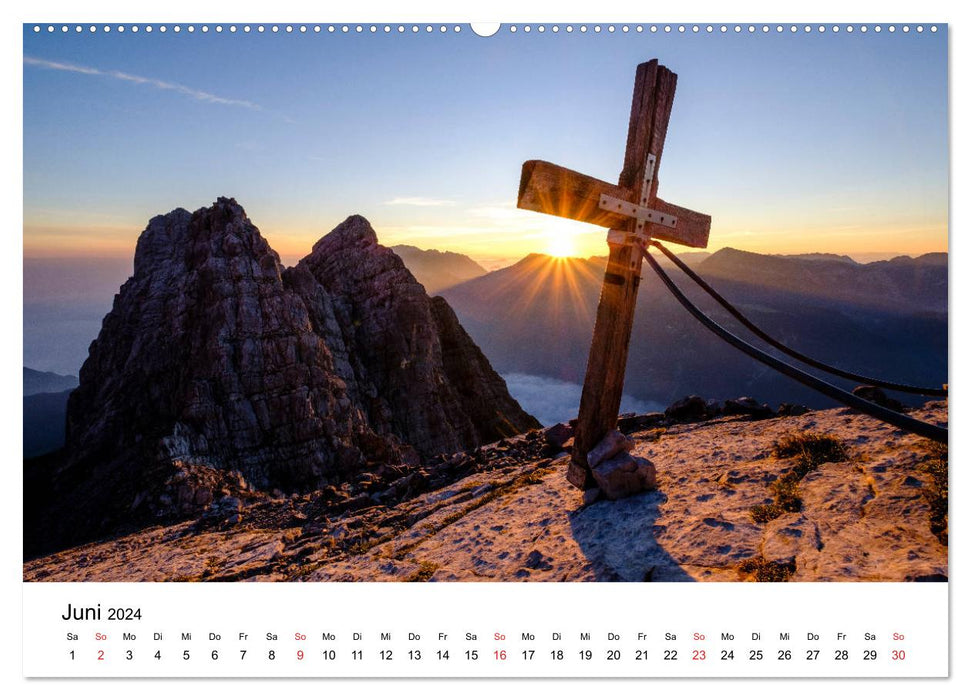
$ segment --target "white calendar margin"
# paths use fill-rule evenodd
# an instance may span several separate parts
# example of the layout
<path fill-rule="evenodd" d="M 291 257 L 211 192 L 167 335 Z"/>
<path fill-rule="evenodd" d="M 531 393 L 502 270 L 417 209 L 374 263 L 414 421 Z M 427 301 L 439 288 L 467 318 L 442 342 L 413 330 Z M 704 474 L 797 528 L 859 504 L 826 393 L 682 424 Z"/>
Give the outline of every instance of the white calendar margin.
<path fill-rule="evenodd" d="M 759 584 L 735 583 L 678 584 L 668 583 L 205 583 L 33 583 L 24 585 L 25 614 L 34 622 L 24 632 L 24 674 L 31 677 L 554 677 L 944 677 L 948 675 L 947 583 Z M 102 620 L 63 621 L 68 602 L 76 608 L 99 607 Z M 140 610 L 139 620 L 118 622 L 105 619 L 110 608 Z M 732 661 L 719 660 L 721 649 L 732 649 Z M 819 649 L 817 660 L 804 660 L 807 649 Z M 907 658 L 893 661 L 891 651 L 903 649 Z M 876 660 L 865 661 L 863 650 L 876 650 Z M 749 651 L 761 650 L 761 661 L 749 661 Z M 847 650 L 848 660 L 833 659 L 836 650 Z M 560 649 L 564 660 L 554 662 L 549 652 Z M 677 660 L 664 661 L 666 650 L 677 651 Z M 775 657 L 787 649 L 793 658 L 783 661 Z M 436 659 L 438 650 L 448 650 L 449 660 Z M 618 660 L 608 659 L 608 650 L 620 651 Z M 363 660 L 352 660 L 353 649 L 361 650 Z M 464 655 L 473 649 L 479 657 L 473 662 Z M 579 653 L 589 651 L 591 660 L 580 660 Z M 636 660 L 637 651 L 646 651 L 646 660 Z M 321 658 L 332 649 L 335 659 Z"/>
<path fill-rule="evenodd" d="M 403 4 L 386 0 L 322 6 L 303 0 L 276 0 L 269 9 L 264 2 L 241 0 L 234 8 L 232 21 L 273 21 L 284 17 L 310 21 L 519 21 L 602 21 L 614 17 L 622 21 L 778 21 L 928 21 L 952 22 L 958 37 L 968 28 L 967 11 L 951 0 L 926 0 L 921 3 L 890 0 L 863 9 L 842 0 L 820 0 L 810 6 L 758 0 L 740 0 L 732 5 L 729 18 L 722 2 L 698 0 L 688 8 L 679 4 L 646 6 L 627 0 L 603 0 L 594 4 L 561 2 L 541 9 L 521 0 L 495 0 L 472 7 L 444 0 L 413 0 Z M 8 166 L 9 185 L 0 192 L 9 232 L 22 227 L 21 92 L 22 39 L 19 24 L 28 21 L 95 21 L 114 20 L 146 22 L 222 19 L 227 9 L 213 0 L 170 0 L 164 4 L 134 5 L 116 0 L 87 0 L 83 5 L 67 0 L 49 0 L 41 7 L 34 4 L 6 4 L 2 10 L 7 41 L 3 42 L 3 89 L 14 107 L 4 112 L 3 162 Z M 716 693 L 725 698 L 784 692 L 788 698 L 817 697 L 820 691 L 877 694 L 882 698 L 911 699 L 924 688 L 938 696 L 958 696 L 956 679 L 968 676 L 966 665 L 956 665 L 949 684 L 889 680 L 843 681 L 792 684 L 783 680 L 743 681 L 717 685 L 658 680 L 651 683 L 652 693 L 672 691 L 685 698 Z M 0 425 L 12 464 L 19 464 L 21 421 L 8 419 L 21 411 L 19 395 L 21 347 L 12 343 L 0 347 L 5 422 Z M 20 599 L 21 581 L 22 502 L 16 498 L 1 514 L 5 528 L 2 591 L 9 607 Z M 970 306 L 960 301 L 971 298 L 971 276 L 958 274 L 967 266 L 962 255 L 952 257 L 951 294 L 951 357 L 957 357 L 956 348 L 967 347 Z M 22 670 L 22 640 L 8 628 L 0 644 L 5 679 L 12 690 L 40 698 L 66 696 L 64 684 L 15 683 Z M 20 328 L 21 240 L 15 234 L 3 237 L 1 286 L 9 302 L 3 313 L 7 326 Z M 469 698 L 492 696 L 498 687 L 487 684 L 471 685 L 447 681 L 397 684 L 392 689 L 396 698 L 425 698 L 436 695 Z M 93 681 L 85 683 L 83 695 L 147 699 L 170 698 L 174 686 L 133 681 Z M 952 39 L 952 124 L 968 123 L 968 90 L 953 78 L 967 75 L 971 68 L 966 41 Z M 274 687 L 298 693 L 311 687 L 300 681 L 284 685 L 225 680 L 219 688 L 242 698 L 264 698 Z M 960 630 L 967 630 L 967 614 L 958 589 L 952 597 L 951 658 L 969 658 L 971 652 Z M 952 192 L 967 184 L 967 140 L 960 128 L 952 131 Z M 952 364 L 951 421 L 959 421 L 964 414 L 961 388 L 968 367 Z M 387 682 L 335 681 L 327 685 L 328 692 L 392 692 Z M 558 697 L 589 697 L 591 684 L 564 681 L 546 681 L 542 691 L 556 690 Z M 957 550 L 951 550 L 951 591 L 969 576 L 969 567 Z M 956 430 L 951 443 L 952 463 L 965 462 L 966 441 Z M 202 680 L 179 683 L 182 690 L 211 693 L 214 689 Z M 514 688 L 534 694 L 541 690 L 534 683 L 500 684 L 500 693 Z M 952 226 L 968 218 L 959 201 L 952 199 Z M 956 470 L 951 473 L 952 489 L 961 494 L 967 477 Z M 951 536 L 956 542 L 965 530 L 960 519 L 951 522 Z M 613 692 L 644 687 L 618 681 L 607 686 Z M 22 476 L 17 468 L 13 481 L 22 489 Z M 961 247 L 952 236 L 951 255 Z M 11 623 L 15 617 L 10 609 L 4 619 Z"/>

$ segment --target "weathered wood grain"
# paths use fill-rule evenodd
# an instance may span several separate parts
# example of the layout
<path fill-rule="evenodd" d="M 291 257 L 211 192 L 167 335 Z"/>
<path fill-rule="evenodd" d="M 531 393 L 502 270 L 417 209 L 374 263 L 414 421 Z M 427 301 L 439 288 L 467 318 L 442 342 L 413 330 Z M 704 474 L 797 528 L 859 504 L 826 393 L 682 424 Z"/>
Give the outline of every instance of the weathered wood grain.
<path fill-rule="evenodd" d="M 519 208 L 560 216 L 607 228 L 630 229 L 634 220 L 629 217 L 599 209 L 600 194 L 604 194 L 628 201 L 636 201 L 635 193 L 629 189 L 541 160 L 532 160 L 523 163 L 518 202 Z M 658 199 L 651 208 L 679 217 L 677 227 L 650 226 L 648 234 L 658 239 L 691 247 L 703 248 L 707 246 L 710 231 L 711 217 Z"/>
<path fill-rule="evenodd" d="M 636 219 L 600 209 L 600 198 L 604 194 L 678 217 L 674 228 L 646 222 L 644 231 L 648 236 L 692 247 L 707 247 L 711 217 L 657 199 L 658 176 L 678 77 L 655 59 L 637 67 L 635 78 L 624 165 L 617 186 L 541 160 L 528 161 L 523 165 L 518 198 L 518 207 L 623 231 L 635 231 Z M 585 455 L 616 425 L 623 389 L 631 333 L 641 271 L 642 257 L 639 247 L 618 242 L 609 242 L 610 251 L 601 292 L 575 432 L 573 454 L 567 477 L 575 486 L 586 489 L 596 485 Z M 642 192 L 648 153 L 656 157 L 654 175 L 646 192 Z"/>
<path fill-rule="evenodd" d="M 585 489 L 596 484 L 585 456 L 616 424 L 621 401 L 641 269 L 642 257 L 638 246 L 611 245 L 601 293 L 575 431 L 573 457 L 566 477 L 577 487 Z M 619 179 L 619 187 L 631 193 L 643 180 L 647 156 L 650 152 L 657 156 L 656 174 L 659 170 L 677 77 L 655 60 L 637 67 L 624 168 Z M 654 208 L 656 201 L 657 177 L 654 177 L 645 206 Z M 662 226 L 647 225 L 649 235 L 660 235 Z M 632 231 L 637 221 L 627 219 L 623 228 Z"/>

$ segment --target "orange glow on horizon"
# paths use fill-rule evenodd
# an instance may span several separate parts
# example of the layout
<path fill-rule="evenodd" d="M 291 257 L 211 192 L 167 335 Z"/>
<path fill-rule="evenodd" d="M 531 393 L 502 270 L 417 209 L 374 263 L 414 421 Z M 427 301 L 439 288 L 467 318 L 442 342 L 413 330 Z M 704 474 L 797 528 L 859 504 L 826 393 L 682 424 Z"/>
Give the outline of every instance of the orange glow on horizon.
<path fill-rule="evenodd" d="M 509 221 L 491 222 L 489 226 L 460 223 L 450 225 L 401 227 L 372 221 L 382 244 L 389 246 L 403 244 L 464 254 L 491 270 L 511 265 L 534 252 L 557 258 L 588 258 L 607 254 L 604 229 L 561 218 L 524 212 L 526 217 L 512 216 Z M 902 222 L 869 228 L 860 226 L 851 231 L 830 229 L 820 225 L 778 230 L 727 230 L 715 224 L 707 252 L 713 252 L 726 247 L 767 254 L 831 253 L 873 259 L 874 255 L 918 255 L 948 250 L 947 220 L 937 222 Z M 130 258 L 134 253 L 136 241 L 144 226 L 127 226 L 66 223 L 62 225 L 25 222 L 23 233 L 23 254 L 25 258 Z M 255 222 L 285 264 L 292 264 L 309 253 L 313 245 L 327 230 L 311 233 L 309 227 L 289 228 Z M 674 245 L 676 251 L 692 250 Z"/>

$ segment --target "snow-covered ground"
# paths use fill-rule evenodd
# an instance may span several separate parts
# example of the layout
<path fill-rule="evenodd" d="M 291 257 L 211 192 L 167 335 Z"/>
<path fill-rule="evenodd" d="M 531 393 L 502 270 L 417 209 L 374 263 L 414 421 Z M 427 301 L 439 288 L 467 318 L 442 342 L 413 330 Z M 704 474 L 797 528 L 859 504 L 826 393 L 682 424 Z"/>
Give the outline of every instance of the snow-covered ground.
<path fill-rule="evenodd" d="M 292 515 L 271 528 L 244 518 L 240 527 L 202 532 L 191 523 L 153 528 L 108 542 L 91 544 L 24 563 L 26 580 L 460 580 L 525 581 L 539 580 L 710 581 L 765 580 L 766 575 L 802 581 L 938 580 L 947 577 L 947 548 L 931 530 L 932 480 L 926 469 L 934 459 L 929 442 L 843 408 L 757 421 L 726 418 L 634 434 L 635 453 L 655 462 L 659 489 L 616 502 L 600 501 L 584 506 L 582 494 L 565 481 L 567 455 L 487 470 L 397 505 L 372 507 L 341 518 L 315 521 L 300 512 L 300 502 L 279 502 Z M 848 460 L 820 465 L 797 484 L 803 508 L 761 524 L 753 519 L 752 507 L 773 503 L 771 484 L 794 467 L 794 458 L 779 459 L 771 452 L 775 440 L 802 431 L 828 433 L 844 441 Z M 913 411 L 915 417 L 943 422 L 948 418 L 945 403 L 935 403 Z"/>

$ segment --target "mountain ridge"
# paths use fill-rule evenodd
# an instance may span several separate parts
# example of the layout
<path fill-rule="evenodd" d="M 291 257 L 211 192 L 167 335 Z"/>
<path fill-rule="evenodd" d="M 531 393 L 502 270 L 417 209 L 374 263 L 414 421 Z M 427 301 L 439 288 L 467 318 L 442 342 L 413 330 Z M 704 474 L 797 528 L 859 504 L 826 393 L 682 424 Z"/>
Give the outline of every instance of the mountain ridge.
<path fill-rule="evenodd" d="M 78 384 L 78 377 L 73 375 L 63 375 L 52 372 L 41 371 L 23 366 L 23 396 L 44 393 L 57 393 L 75 388 Z"/>
<path fill-rule="evenodd" d="M 442 251 L 435 249 L 422 249 L 412 245 L 403 244 L 390 247 L 402 260 L 408 269 L 425 288 L 429 294 L 436 294 L 444 289 L 485 274 L 487 270 L 479 263 L 466 255 L 450 251 Z"/>
<path fill-rule="evenodd" d="M 353 215 L 316 243 L 309 255 L 288 269 L 233 198 L 221 199 L 192 213 L 180 208 L 153 218 L 137 243 L 133 276 L 122 286 L 80 373 L 80 385 L 68 398 L 65 461 L 49 475 L 55 495 L 30 523 L 35 546 L 58 546 L 79 537 L 93 537 L 136 522 L 150 522 L 204 509 L 212 499 L 243 487 L 298 492 L 352 478 L 372 463 L 413 465 L 440 452 L 453 452 L 538 426 L 509 395 L 504 382 L 443 309 L 444 301 L 433 303 L 396 254 L 377 243 L 377 236 L 364 217 Z M 465 357 L 468 363 L 446 363 L 443 345 Z M 490 407 L 486 416 L 474 403 Z"/>
<path fill-rule="evenodd" d="M 922 386 L 935 386 L 947 381 L 947 254 L 859 264 L 844 261 L 789 259 L 731 250 L 713 254 L 692 267 L 753 321 L 780 340 L 810 356 L 851 371 Z M 560 259 L 530 254 L 513 265 L 443 291 L 468 331 L 501 372 L 543 376 L 582 384 L 603 276 L 603 259 Z M 665 405 L 692 393 L 724 399 L 755 394 L 771 403 L 796 402 L 819 408 L 834 405 L 811 390 L 770 371 L 722 343 L 688 316 L 652 273 L 642 275 L 624 389 L 636 398 Z M 722 309 L 698 291 L 679 271 L 673 277 L 716 321 L 748 337 Z"/>

